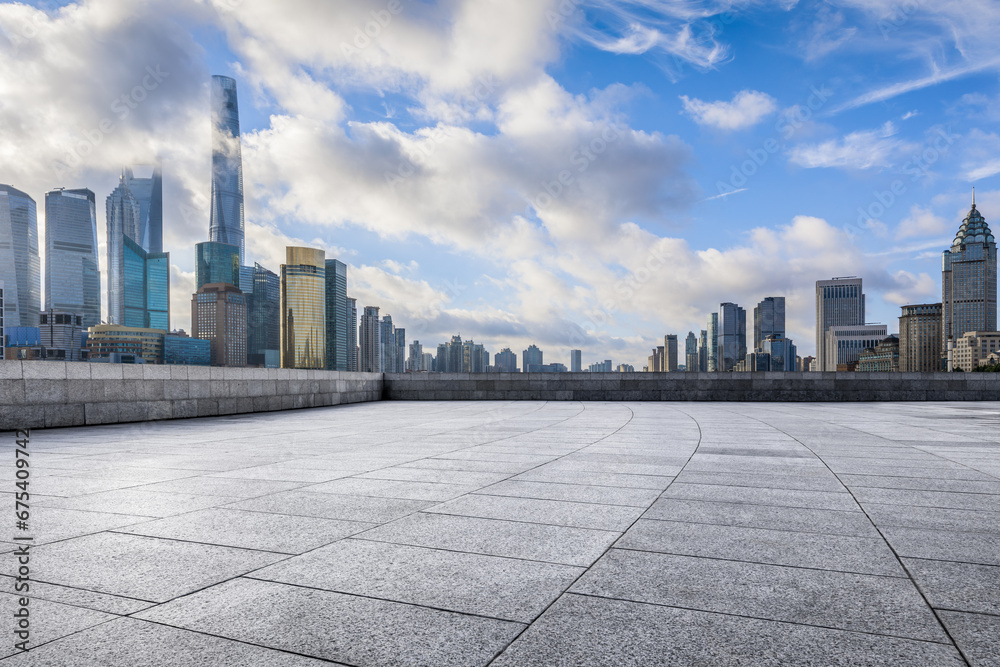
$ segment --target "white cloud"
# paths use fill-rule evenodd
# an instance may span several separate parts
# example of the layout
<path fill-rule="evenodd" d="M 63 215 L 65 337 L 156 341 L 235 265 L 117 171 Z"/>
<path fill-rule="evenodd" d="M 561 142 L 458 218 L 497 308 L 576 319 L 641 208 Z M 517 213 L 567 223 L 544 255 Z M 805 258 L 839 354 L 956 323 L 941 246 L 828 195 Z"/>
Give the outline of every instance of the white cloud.
<path fill-rule="evenodd" d="M 793 147 L 789 153 L 789 161 L 799 166 L 807 168 L 828 168 L 833 167 L 862 170 L 878 167 L 889 167 L 892 163 L 892 157 L 904 149 L 906 143 L 894 137 L 897 131 L 891 120 L 878 129 L 849 133 L 839 140 L 830 140 L 816 144 L 804 144 Z"/>
<path fill-rule="evenodd" d="M 937 215 L 930 209 L 914 205 L 905 219 L 900 222 L 896 232 L 896 237 L 902 239 L 912 237 L 939 235 L 949 231 L 953 225 L 946 219 Z"/>
<path fill-rule="evenodd" d="M 772 113 L 777 109 L 776 101 L 771 96 L 759 91 L 743 90 L 737 93 L 731 101 L 706 102 L 696 98 L 680 96 L 685 111 L 696 123 L 722 130 L 739 130 L 753 126 Z"/>

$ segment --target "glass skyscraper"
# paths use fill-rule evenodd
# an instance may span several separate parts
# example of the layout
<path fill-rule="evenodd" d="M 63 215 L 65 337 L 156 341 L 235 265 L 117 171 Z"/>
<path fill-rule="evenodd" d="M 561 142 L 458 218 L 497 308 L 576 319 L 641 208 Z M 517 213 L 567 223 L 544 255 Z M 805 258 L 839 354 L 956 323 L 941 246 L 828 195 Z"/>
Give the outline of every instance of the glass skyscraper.
<path fill-rule="evenodd" d="M 225 243 L 238 247 L 240 266 L 244 264 L 244 201 L 239 119 L 236 81 L 230 77 L 214 75 L 211 82 L 212 121 L 213 133 L 212 176 L 210 220 L 210 241 Z"/>
<path fill-rule="evenodd" d="M 136 235 L 132 237 L 147 253 L 162 253 L 162 173 L 160 165 L 156 164 L 152 169 L 152 174 L 149 178 L 135 177 L 133 167 L 123 168 L 122 181 L 133 195 L 139 206 L 139 212 Z"/>
<path fill-rule="evenodd" d="M 706 357 L 706 370 L 709 372 L 715 372 L 719 370 L 718 357 L 718 336 L 719 330 L 718 326 L 719 322 L 718 317 L 718 313 L 711 313 L 708 318 L 707 322 L 706 337 L 707 350 Z"/>
<path fill-rule="evenodd" d="M 826 333 L 829 328 L 835 326 L 861 326 L 865 324 L 865 299 L 862 279 L 855 276 L 816 281 L 816 366 L 819 371 L 836 371 L 837 359 L 828 360 L 826 353 Z"/>
<path fill-rule="evenodd" d="M 46 247 L 45 272 L 45 301 L 47 310 L 56 310 L 81 315 L 84 329 L 101 323 L 100 273 L 98 266 L 98 247 L 96 227 L 96 202 L 94 193 L 88 189 L 67 190 L 59 189 L 46 193 L 45 206 Z"/>
<path fill-rule="evenodd" d="M 226 283 L 240 288 L 241 272 L 241 267 L 239 263 L 239 249 L 235 246 L 223 243 L 209 241 L 196 244 L 196 291 L 206 284 L 217 283 Z"/>
<path fill-rule="evenodd" d="M 124 236 L 122 258 L 122 321 L 112 323 L 128 326 L 169 330 L 169 253 L 148 254 L 130 238 Z"/>
<path fill-rule="evenodd" d="M 347 328 L 347 357 L 348 371 L 355 372 L 359 370 L 358 331 L 358 321 L 357 304 L 356 299 L 348 297 L 346 300 L 346 308 L 345 308 Z"/>
<path fill-rule="evenodd" d="M 248 296 L 248 363 L 254 366 L 277 367 L 280 363 L 280 281 L 278 275 L 256 263 L 253 268 L 252 288 Z"/>
<path fill-rule="evenodd" d="M 38 327 L 41 304 L 41 285 L 36 203 L 29 195 L 8 185 L 0 185 L 0 279 L 5 285 L 5 327 L 27 326 Z"/>
<path fill-rule="evenodd" d="M 325 271 L 325 250 L 301 247 L 286 247 L 286 264 L 281 264 L 280 291 L 281 325 L 281 368 L 325 369 L 326 344 Z"/>
<path fill-rule="evenodd" d="M 349 370 L 348 358 L 347 305 L 347 265 L 337 259 L 326 259 L 325 266 L 326 333 L 326 368 L 330 370 L 345 371 Z"/>
<path fill-rule="evenodd" d="M 942 309 L 941 354 L 946 355 L 948 337 L 956 341 L 967 332 L 980 331 L 995 331 L 997 327 L 997 245 L 989 227 L 973 202 L 970 212 L 963 221 L 950 249 L 944 251 L 942 257 Z"/>
<path fill-rule="evenodd" d="M 718 322 L 717 369 L 722 372 L 732 371 L 736 365 L 746 357 L 747 350 L 746 341 L 746 319 L 745 310 L 734 303 L 727 302 L 720 304 Z"/>
<path fill-rule="evenodd" d="M 382 344 L 381 337 L 382 331 L 378 307 L 365 306 L 360 320 L 358 371 L 363 372 L 383 372 L 381 349 Z"/>
<path fill-rule="evenodd" d="M 765 297 L 754 309 L 754 337 L 753 341 L 754 351 L 761 351 L 765 340 L 770 336 L 785 337 L 785 297 Z"/>

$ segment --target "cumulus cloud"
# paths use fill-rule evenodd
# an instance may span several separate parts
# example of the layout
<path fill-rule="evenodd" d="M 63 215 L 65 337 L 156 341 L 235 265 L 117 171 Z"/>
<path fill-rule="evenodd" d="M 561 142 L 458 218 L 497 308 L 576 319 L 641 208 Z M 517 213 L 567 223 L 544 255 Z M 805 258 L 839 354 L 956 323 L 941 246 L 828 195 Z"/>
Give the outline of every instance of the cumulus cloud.
<path fill-rule="evenodd" d="M 777 109 L 777 104 L 773 97 L 763 92 L 748 90 L 742 90 L 737 93 L 731 101 L 706 102 L 696 98 L 681 96 L 683 111 L 699 124 L 722 130 L 741 130 L 755 125 Z"/>
<path fill-rule="evenodd" d="M 897 238 L 905 238 L 946 234 L 953 225 L 946 219 L 936 214 L 929 208 L 914 205 L 906 218 L 899 223 L 896 234 Z"/>

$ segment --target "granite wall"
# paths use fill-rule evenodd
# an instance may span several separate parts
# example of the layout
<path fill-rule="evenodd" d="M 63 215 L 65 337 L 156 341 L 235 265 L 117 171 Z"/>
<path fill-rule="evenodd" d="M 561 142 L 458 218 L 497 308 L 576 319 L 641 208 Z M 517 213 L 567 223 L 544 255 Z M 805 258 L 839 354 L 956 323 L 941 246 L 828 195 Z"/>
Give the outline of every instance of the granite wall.
<path fill-rule="evenodd" d="M 379 400 L 382 393 L 382 374 L 303 370 L 141 365 L 73 362 L 0 360 L 0 430 L 114 423 L 233 414 L 325 406 Z"/>
<path fill-rule="evenodd" d="M 587 401 L 792 401 L 799 402 L 1000 400 L 1000 373 L 919 373 L 761 372 L 757 373 L 575 373 L 554 374 L 542 373 L 454 374 L 385 374 L 383 398 L 401 400 L 574 400 Z"/>

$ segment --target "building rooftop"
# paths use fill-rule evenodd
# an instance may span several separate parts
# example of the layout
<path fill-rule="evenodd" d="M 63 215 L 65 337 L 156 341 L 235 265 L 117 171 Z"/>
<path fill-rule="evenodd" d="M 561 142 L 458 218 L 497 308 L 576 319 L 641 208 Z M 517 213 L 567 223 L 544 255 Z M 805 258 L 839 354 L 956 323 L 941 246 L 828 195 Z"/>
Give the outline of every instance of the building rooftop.
<path fill-rule="evenodd" d="M 539 665 L 1000 665 L 1000 403 L 851 404 L 488 402 L 388 402 L 204 419 L 34 431 L 29 444 L 31 467 L 31 652 L 6 659 L 11 666 L 167 665 Z M 9 620 L 16 600 L 11 582 L 4 597 Z M 13 433 L 0 437 L 10 461 Z"/>

